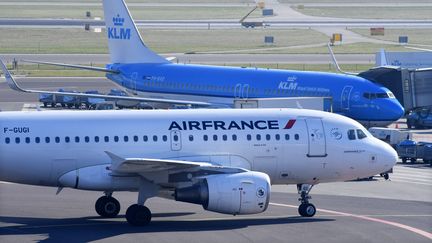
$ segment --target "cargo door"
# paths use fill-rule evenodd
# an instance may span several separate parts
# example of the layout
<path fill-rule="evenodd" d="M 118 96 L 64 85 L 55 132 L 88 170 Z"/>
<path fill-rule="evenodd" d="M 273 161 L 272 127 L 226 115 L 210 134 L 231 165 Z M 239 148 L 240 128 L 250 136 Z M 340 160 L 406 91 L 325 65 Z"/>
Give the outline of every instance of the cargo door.
<path fill-rule="evenodd" d="M 306 119 L 306 122 L 308 134 L 308 152 L 307 156 L 310 157 L 323 157 L 327 156 L 326 149 L 326 140 L 323 125 L 322 120 L 318 118 L 308 118 L 310 119 Z"/>

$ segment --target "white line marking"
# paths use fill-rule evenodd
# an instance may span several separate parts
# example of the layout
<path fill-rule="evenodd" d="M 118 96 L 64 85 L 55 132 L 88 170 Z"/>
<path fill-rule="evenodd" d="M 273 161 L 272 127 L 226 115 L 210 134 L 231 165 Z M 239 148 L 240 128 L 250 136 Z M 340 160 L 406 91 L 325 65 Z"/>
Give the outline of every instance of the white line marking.
<path fill-rule="evenodd" d="M 368 216 L 352 214 L 330 210 L 321 209 L 317 209 L 317 211 L 334 214 L 339 215 L 347 216 L 356 218 L 380 223 L 394 226 L 403 229 L 407 230 L 425 237 L 431 240 L 432 240 L 432 233 L 427 232 L 410 226 L 394 222 L 381 219 L 373 218 Z M 285 204 L 274 203 L 270 203 L 270 205 L 286 207 L 295 208 L 299 207 L 297 206 Z"/>

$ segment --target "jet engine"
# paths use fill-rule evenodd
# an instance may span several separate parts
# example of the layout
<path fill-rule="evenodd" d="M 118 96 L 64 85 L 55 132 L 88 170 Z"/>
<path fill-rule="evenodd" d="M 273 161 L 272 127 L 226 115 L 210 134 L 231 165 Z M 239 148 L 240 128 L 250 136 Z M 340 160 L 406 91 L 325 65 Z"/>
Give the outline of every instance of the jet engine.
<path fill-rule="evenodd" d="M 249 171 L 235 174 L 227 174 L 211 175 L 204 178 L 197 183 L 189 187 L 179 188 L 175 189 L 175 200 L 202 205 L 205 210 L 222 213 L 235 215 L 240 214 L 252 214 L 264 212 L 267 208 L 269 203 L 271 189 L 270 188 L 270 180 L 268 175 L 260 172 Z"/>

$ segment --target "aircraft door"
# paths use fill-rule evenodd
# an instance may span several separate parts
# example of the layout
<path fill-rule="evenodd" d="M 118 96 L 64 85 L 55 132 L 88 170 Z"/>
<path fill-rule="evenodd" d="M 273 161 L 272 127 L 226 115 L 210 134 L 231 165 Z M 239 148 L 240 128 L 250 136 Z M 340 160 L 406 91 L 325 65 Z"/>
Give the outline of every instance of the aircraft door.
<path fill-rule="evenodd" d="M 177 151 L 181 150 L 182 145 L 181 142 L 181 135 L 180 131 L 171 131 L 170 137 L 171 143 L 171 150 L 173 151 Z"/>
<path fill-rule="evenodd" d="M 353 86 L 345 86 L 342 91 L 341 98 L 341 109 L 345 110 L 349 110 L 349 105 L 350 95 L 353 88 Z"/>
<path fill-rule="evenodd" d="M 307 156 L 310 157 L 323 157 L 327 156 L 326 149 L 326 139 L 323 126 L 322 120 L 318 118 L 312 118 L 310 119 L 306 119 L 306 122 L 308 134 L 308 143 L 309 143 Z"/>
<path fill-rule="evenodd" d="M 247 99 L 249 94 L 249 84 L 245 84 L 244 86 L 243 84 L 242 94 L 242 98 Z"/>
<path fill-rule="evenodd" d="M 133 72 L 131 75 L 129 86 L 130 90 L 134 93 L 133 94 L 137 95 L 137 84 L 138 74 L 137 72 Z"/>
<path fill-rule="evenodd" d="M 241 89 L 242 85 L 241 84 L 237 84 L 235 87 L 234 92 L 234 98 L 237 98 L 235 99 L 241 98 Z"/>

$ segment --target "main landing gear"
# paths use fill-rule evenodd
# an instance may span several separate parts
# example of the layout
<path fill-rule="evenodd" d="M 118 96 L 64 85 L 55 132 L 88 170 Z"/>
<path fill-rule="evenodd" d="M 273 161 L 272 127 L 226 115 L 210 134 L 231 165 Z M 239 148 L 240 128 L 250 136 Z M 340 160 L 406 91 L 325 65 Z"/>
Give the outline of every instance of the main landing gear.
<path fill-rule="evenodd" d="M 316 214 L 316 209 L 314 205 L 308 202 L 311 198 L 309 195 L 310 190 L 312 189 L 313 185 L 307 184 L 297 184 L 297 189 L 300 196 L 299 200 L 301 203 L 298 209 L 299 214 L 304 217 L 312 217 Z"/>
<path fill-rule="evenodd" d="M 101 216 L 105 218 L 112 218 L 117 216 L 120 210 L 120 203 L 116 199 L 112 197 L 112 193 L 105 193 L 105 196 L 100 197 L 96 202 L 95 205 L 95 209 L 97 213 Z"/>

